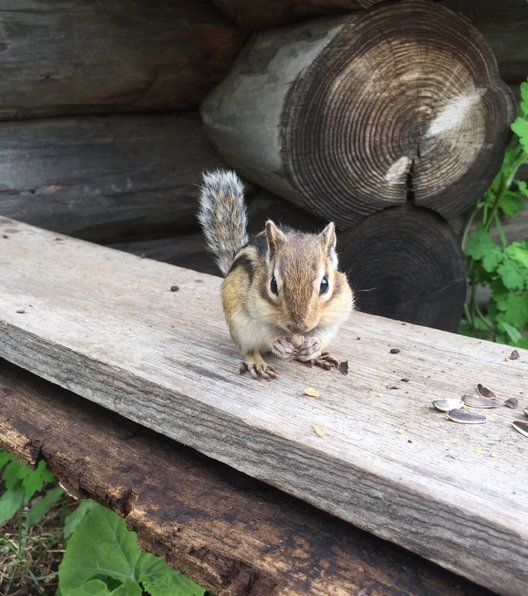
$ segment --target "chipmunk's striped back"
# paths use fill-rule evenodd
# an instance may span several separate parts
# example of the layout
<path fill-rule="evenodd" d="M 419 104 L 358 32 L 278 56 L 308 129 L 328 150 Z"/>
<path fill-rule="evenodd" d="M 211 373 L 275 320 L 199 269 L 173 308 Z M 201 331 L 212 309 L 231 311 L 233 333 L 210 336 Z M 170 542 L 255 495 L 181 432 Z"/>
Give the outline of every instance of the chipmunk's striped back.
<path fill-rule="evenodd" d="M 225 277 L 229 271 L 237 253 L 248 242 L 247 227 L 247 217 L 243 184 L 233 171 L 217 170 L 210 173 L 204 174 L 200 191 L 198 219 L 203 229 L 208 248 L 216 256 L 215 261 Z"/>

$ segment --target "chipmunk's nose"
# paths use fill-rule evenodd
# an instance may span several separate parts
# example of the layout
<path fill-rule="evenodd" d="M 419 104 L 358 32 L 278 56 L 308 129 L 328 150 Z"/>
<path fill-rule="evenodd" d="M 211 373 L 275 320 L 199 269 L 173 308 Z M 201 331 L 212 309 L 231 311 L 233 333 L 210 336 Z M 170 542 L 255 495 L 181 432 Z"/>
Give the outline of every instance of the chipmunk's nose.
<path fill-rule="evenodd" d="M 290 331 L 295 334 L 301 334 L 305 333 L 308 329 L 308 327 L 303 323 L 292 323 L 287 326 L 289 331 Z"/>

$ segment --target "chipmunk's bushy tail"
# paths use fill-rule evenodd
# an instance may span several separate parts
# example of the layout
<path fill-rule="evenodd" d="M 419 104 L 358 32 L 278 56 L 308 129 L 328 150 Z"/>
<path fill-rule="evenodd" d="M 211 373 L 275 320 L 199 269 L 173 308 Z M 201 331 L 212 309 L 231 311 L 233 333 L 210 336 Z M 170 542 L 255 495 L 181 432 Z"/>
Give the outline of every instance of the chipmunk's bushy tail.
<path fill-rule="evenodd" d="M 247 229 L 247 216 L 244 198 L 244 187 L 237 175 L 233 171 L 218 170 L 204 174 L 200 191 L 198 218 L 203 230 L 208 247 L 216 257 L 216 263 L 224 275 L 228 273 L 238 251 L 248 242 Z"/>

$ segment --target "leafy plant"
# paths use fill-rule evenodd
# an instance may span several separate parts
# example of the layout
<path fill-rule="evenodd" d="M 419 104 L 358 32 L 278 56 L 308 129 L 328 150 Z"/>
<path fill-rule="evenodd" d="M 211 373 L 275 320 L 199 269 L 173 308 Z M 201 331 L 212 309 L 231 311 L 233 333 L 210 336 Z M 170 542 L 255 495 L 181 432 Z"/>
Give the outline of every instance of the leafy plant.
<path fill-rule="evenodd" d="M 462 245 L 468 255 L 467 268 L 471 292 L 460 327 L 462 333 L 474 335 L 517 346 L 528 348 L 528 339 L 526 332 L 528 325 L 528 237 L 521 242 L 508 243 L 501 221 L 502 217 L 512 218 L 525 209 L 528 195 L 528 186 L 526 182 L 517 178 L 519 168 L 524 164 L 528 164 L 528 81 L 521 84 L 521 100 L 518 116 L 511 125 L 515 138 L 506 151 L 502 167 L 490 187 L 474 207 L 466 223 L 462 238 Z M 487 309 L 481 309 L 477 300 L 478 287 L 487 287 L 491 292 Z M 474 233 L 470 235 L 470 231 L 476 222 L 478 224 Z"/>
<path fill-rule="evenodd" d="M 127 530 L 124 520 L 115 513 L 88 499 L 81 500 L 79 504 L 67 517 L 61 515 L 59 521 L 66 544 L 65 555 L 57 571 L 39 577 L 32 569 L 31 551 L 37 547 L 45 552 L 53 548 L 60 550 L 59 536 L 52 534 L 38 537 L 32 535 L 32 530 L 61 498 L 65 499 L 64 492 L 54 484 L 55 480 L 42 460 L 34 472 L 17 461 L 8 453 L 0 449 L 0 477 L 5 491 L 0 495 L 0 526 L 15 519 L 14 532 L 0 534 L 0 563 L 8 561 L 10 570 L 0 569 L 0 593 L 9 593 L 16 577 L 23 586 L 31 585 L 36 594 L 48 593 L 43 586 L 43 582 L 56 581 L 57 573 L 59 578 L 58 594 L 64 596 L 144 596 L 203 596 L 204 590 L 190 580 L 169 567 L 163 560 L 141 550 L 137 544 L 136 534 Z"/>
<path fill-rule="evenodd" d="M 59 591 L 65 596 L 111 595 L 116 596 L 140 596 L 145 593 L 154 596 L 171 596 L 176 595 L 203 596 L 204 590 L 171 568 L 161 559 L 143 551 L 138 547 L 135 533 L 128 530 L 123 519 L 115 513 L 91 501 L 85 501 L 72 515 L 67 522 L 67 528 L 75 527 L 68 542 L 63 561 L 59 569 Z"/>
<path fill-rule="evenodd" d="M 13 517 L 21 508 L 23 504 L 28 502 L 48 484 L 55 482 L 54 476 L 47 470 L 44 460 L 40 461 L 36 470 L 32 470 L 17 461 L 7 452 L 0 450 L 0 468 L 5 489 L 4 493 L 0 496 L 0 525 Z M 49 491 L 33 504 L 27 515 L 27 521 L 30 526 L 39 523 L 51 506 L 60 499 L 63 492 L 59 487 Z"/>
<path fill-rule="evenodd" d="M 0 497 L 0 525 L 5 530 L 0 535 L 0 592 L 8 594 L 15 585 L 15 591 L 25 590 L 30 585 L 32 593 L 44 593 L 45 588 L 55 580 L 56 572 L 49 573 L 49 564 L 55 555 L 48 552 L 56 544 L 57 535 L 45 528 L 39 526 L 52 507 L 63 498 L 63 490 L 55 486 L 50 486 L 54 479 L 42 460 L 34 471 L 19 463 L 5 451 L 0 450 L 0 476 L 4 491 Z"/>

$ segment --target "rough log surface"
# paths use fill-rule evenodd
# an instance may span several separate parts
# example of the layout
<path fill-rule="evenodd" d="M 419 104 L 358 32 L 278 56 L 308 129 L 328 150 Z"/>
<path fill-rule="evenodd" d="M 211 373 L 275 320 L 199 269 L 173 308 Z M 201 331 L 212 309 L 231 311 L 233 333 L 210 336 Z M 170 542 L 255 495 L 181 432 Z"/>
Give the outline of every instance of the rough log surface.
<path fill-rule="evenodd" d="M 143 547 L 165 558 L 173 567 L 190 575 L 196 582 L 219 595 L 298 594 L 346 595 L 365 591 L 371 594 L 393 593 L 438 596 L 448 593 L 454 596 L 481 596 L 486 591 L 402 549 L 376 538 L 306 504 L 135 424 L 3 361 L 0 365 L 0 394 L 2 401 L 0 417 L 0 445 L 34 468 L 42 457 L 64 487 L 76 494 L 93 498 L 125 517 L 130 528 L 136 531 Z"/>
<path fill-rule="evenodd" d="M 314 20 L 253 35 L 238 57 L 229 74 L 202 104 L 202 115 L 208 135 L 226 161 L 255 182 L 318 213 L 345 228 L 381 209 L 410 201 L 450 218 L 467 210 L 480 197 L 501 165 L 502 153 L 509 136 L 509 124 L 514 114 L 511 91 L 499 78 L 495 57 L 478 31 L 467 20 L 436 3 L 423 0 L 402 0 L 378 5 L 351 15 Z"/>
<path fill-rule="evenodd" d="M 508 360 L 511 348 L 355 312 L 333 346 L 335 354 L 351 363 L 349 376 L 276 361 L 281 380 L 264 385 L 238 373 L 238 356 L 228 337 L 218 298 L 220 279 L 46 232 L 8 219 L 0 219 L 0 272 L 3 296 L 0 305 L 0 356 L 72 391 L 283 490 L 379 536 L 412 550 L 489 588 L 512 594 L 524 593 L 528 586 L 528 487 L 525 470 L 528 442 L 510 425 L 522 412 L 504 407 L 490 411 L 488 424 L 470 427 L 449 422 L 429 405 L 433 398 L 456 397 L 473 390 L 479 382 L 495 390 L 500 400 L 516 396 L 527 407 L 528 350 L 519 350 L 520 359 Z M 309 385 L 321 391 L 317 400 L 302 394 Z M 313 431 L 316 425 L 326 429 L 322 436 Z"/>
<path fill-rule="evenodd" d="M 528 71 L 528 45 L 526 41 L 526 31 L 528 27 L 528 6 L 525 0 L 503 0 L 499 3 L 495 0 L 442 0 L 442 4 L 468 18 L 483 35 L 496 55 L 502 78 L 509 83 L 518 83 L 525 79 Z M 305 19 L 367 8 L 384 0 L 254 0 L 250 2 L 243 0 L 212 0 L 216 6 L 246 30 L 256 31 L 293 23 Z"/>
<path fill-rule="evenodd" d="M 431 211 L 404 205 L 374 214 L 352 229 L 339 237 L 340 266 L 347 274 L 350 282 L 356 293 L 357 305 L 360 311 L 449 331 L 456 331 L 463 312 L 467 285 L 465 258 L 458 239 L 447 222 Z"/>
<path fill-rule="evenodd" d="M 206 0 L 181 0 L 177 2 L 130 0 L 115 0 L 111 2 L 79 2 L 75 0 L 3 0 L 0 10 L 0 119 L 110 111 L 157 110 L 187 109 L 198 105 L 210 90 L 221 78 L 243 42 L 244 34 Z"/>
<path fill-rule="evenodd" d="M 243 0 L 212 0 L 213 4 L 235 21 L 245 30 L 260 30 L 283 25 L 310 18 L 337 13 L 354 11 L 367 8 L 384 0 L 254 0 L 250 2 Z"/>
<path fill-rule="evenodd" d="M 442 4 L 470 19 L 473 24 L 483 35 L 496 55 L 501 76 L 508 83 L 517 84 L 526 79 L 528 71 L 528 45 L 527 40 L 528 20 L 528 5 L 525 0 L 503 0 L 499 3 L 494 0 L 443 0 Z"/>
<path fill-rule="evenodd" d="M 221 274 L 211 255 L 206 249 L 202 233 L 198 232 L 162 238 L 108 243 L 111 247 L 145 257 L 206 273 L 217 275 Z M 319 232 L 325 227 L 326 222 L 268 192 L 249 188 L 250 192 L 246 198 L 249 221 L 248 229 L 250 233 L 255 234 L 264 230 L 266 219 L 271 218 L 277 223 L 307 232 Z"/>
<path fill-rule="evenodd" d="M 221 167 L 222 163 L 203 134 L 198 116 L 192 114 L 169 115 L 135 115 L 89 116 L 0 123 L 0 214 L 52 230 L 102 242 L 114 242 L 125 239 L 146 239 L 196 228 L 196 205 L 202 170 Z"/>

